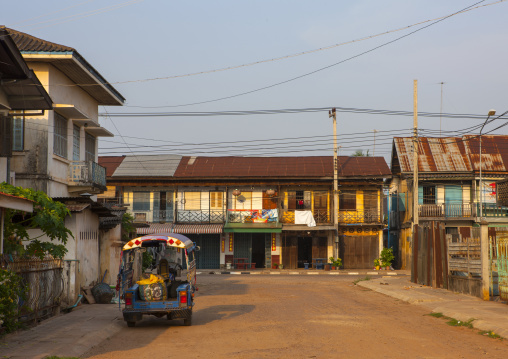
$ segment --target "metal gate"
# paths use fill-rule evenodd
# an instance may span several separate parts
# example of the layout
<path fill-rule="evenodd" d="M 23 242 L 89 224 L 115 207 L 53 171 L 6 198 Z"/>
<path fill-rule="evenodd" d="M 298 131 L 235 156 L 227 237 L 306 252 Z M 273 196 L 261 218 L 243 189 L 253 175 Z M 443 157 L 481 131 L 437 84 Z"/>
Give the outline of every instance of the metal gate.
<path fill-rule="evenodd" d="M 499 290 L 499 296 L 504 300 L 508 300 L 508 232 L 497 232 L 496 235 L 497 263 L 498 282 Z"/>
<path fill-rule="evenodd" d="M 196 258 L 196 267 L 199 269 L 216 269 L 220 268 L 220 234 L 188 234 L 187 237 L 196 243 L 196 245 L 200 247 L 200 251 L 195 252 Z"/>
<path fill-rule="evenodd" d="M 252 235 L 249 233 L 234 233 L 234 259 L 241 258 L 246 258 L 249 263 L 252 262 Z"/>

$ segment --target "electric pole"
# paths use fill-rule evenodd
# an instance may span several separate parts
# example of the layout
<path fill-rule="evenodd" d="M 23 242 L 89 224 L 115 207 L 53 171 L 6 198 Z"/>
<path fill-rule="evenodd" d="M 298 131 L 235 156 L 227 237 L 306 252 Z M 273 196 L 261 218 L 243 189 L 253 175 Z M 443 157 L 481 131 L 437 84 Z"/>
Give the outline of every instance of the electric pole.
<path fill-rule="evenodd" d="M 333 207 L 334 205 L 333 223 L 335 230 L 335 237 L 336 249 L 337 257 L 339 257 L 339 249 L 338 226 L 338 162 L 337 157 L 338 153 L 337 144 L 336 109 L 332 108 L 329 112 L 329 118 L 332 117 L 333 119 L 333 140 L 334 144 L 333 151 L 333 166 L 334 170 L 333 191 Z"/>
<path fill-rule="evenodd" d="M 413 227 L 419 224 L 418 207 L 418 122 L 417 99 L 417 80 L 414 80 L 414 118 L 413 125 L 414 129 L 413 145 Z"/>

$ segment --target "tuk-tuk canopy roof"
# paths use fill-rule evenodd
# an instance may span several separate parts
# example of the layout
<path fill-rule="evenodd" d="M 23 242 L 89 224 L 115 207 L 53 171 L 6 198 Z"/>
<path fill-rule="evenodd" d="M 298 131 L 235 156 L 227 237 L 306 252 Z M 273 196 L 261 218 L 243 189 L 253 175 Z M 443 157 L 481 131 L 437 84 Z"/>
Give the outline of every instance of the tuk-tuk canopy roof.
<path fill-rule="evenodd" d="M 144 242 L 154 242 L 158 241 L 165 242 L 167 246 L 179 248 L 183 248 L 188 249 L 193 248 L 194 244 L 190 239 L 185 236 L 181 234 L 173 233 L 159 233 L 157 234 L 147 235 L 130 240 L 127 244 L 124 245 L 123 250 L 128 250 L 136 248 L 142 247 Z"/>

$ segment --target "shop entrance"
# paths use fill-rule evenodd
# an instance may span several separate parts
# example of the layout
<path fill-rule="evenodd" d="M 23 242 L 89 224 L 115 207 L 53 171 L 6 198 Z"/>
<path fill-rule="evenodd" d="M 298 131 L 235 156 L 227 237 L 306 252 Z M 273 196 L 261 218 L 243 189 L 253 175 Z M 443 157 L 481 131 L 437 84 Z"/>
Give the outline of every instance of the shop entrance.
<path fill-rule="evenodd" d="M 256 268 L 265 268 L 265 239 L 266 233 L 252 233 L 252 263 L 255 263 Z"/>
<path fill-rule="evenodd" d="M 298 254 L 297 267 L 300 268 L 304 268 L 304 263 L 312 263 L 312 237 L 298 237 L 297 242 L 298 240 Z"/>

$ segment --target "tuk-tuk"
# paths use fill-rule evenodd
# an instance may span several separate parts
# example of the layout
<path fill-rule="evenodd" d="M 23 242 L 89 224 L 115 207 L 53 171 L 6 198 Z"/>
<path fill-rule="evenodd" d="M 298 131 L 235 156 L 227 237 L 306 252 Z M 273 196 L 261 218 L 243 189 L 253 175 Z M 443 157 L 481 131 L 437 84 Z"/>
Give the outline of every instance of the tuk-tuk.
<path fill-rule="evenodd" d="M 142 320 L 143 315 L 153 315 L 157 317 L 167 316 L 167 320 L 183 319 L 184 325 L 190 326 L 192 322 L 192 310 L 194 303 L 194 293 L 196 289 L 196 263 L 194 253 L 199 249 L 190 239 L 183 235 L 174 233 L 161 233 L 159 234 L 147 235 L 130 240 L 123 248 L 119 274 L 119 293 L 124 302 L 123 317 L 129 327 L 134 327 L 137 321 Z M 143 254 L 146 250 L 150 253 L 153 259 L 150 270 L 142 270 Z M 186 266 L 185 277 L 180 279 L 183 270 L 182 257 L 184 257 Z M 156 274 L 152 273 L 156 270 Z"/>

